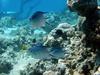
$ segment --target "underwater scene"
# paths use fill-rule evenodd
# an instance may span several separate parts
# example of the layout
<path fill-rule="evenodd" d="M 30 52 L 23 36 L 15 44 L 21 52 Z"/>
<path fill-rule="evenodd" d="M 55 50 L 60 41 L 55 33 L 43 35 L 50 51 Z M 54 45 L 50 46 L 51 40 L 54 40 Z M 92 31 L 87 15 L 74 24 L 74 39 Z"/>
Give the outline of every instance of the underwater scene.
<path fill-rule="evenodd" d="M 100 75 L 100 0 L 0 0 L 0 75 Z"/>

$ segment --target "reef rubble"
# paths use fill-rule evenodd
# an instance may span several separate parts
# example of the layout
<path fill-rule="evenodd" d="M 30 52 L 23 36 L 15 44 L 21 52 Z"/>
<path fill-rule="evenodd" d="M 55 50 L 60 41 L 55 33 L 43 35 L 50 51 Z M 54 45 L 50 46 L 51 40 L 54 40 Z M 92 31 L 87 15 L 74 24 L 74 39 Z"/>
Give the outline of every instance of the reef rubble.
<path fill-rule="evenodd" d="M 41 60 L 34 65 L 36 66 L 32 66 L 32 65 L 31 63 L 29 67 L 29 65 L 28 64 L 26 69 L 22 71 L 21 75 L 91 75 L 95 72 L 96 64 L 95 66 L 96 62 L 96 56 L 97 54 L 93 52 L 92 53 L 92 48 L 88 47 L 86 47 L 85 34 L 83 32 L 79 31 L 76 30 L 74 26 L 72 26 L 67 23 L 63 23 L 61 24 L 60 24 L 47 35 L 45 41 L 44 40 L 44 45 L 49 47 L 56 46 L 60 46 L 62 47 L 65 54 L 66 55 L 62 58 L 57 59 L 55 58 Z"/>
<path fill-rule="evenodd" d="M 12 30 L 8 33 L 6 33 L 6 34 L 10 34 L 10 36 L 8 37 L 12 37 L 14 38 L 10 38 L 6 37 L 9 35 L 5 35 L 6 26 L 8 25 L 9 21 L 6 21 L 7 25 L 5 25 L 3 30 L 3 28 L 0 29 L 0 36 L 3 36 L 1 37 L 0 38 L 0 75 L 93 75 L 94 73 L 98 74 L 100 73 L 99 69 L 100 67 L 99 54 L 99 50 L 95 51 L 93 45 L 91 41 L 91 43 L 92 45 L 88 46 L 87 45 L 86 39 L 86 35 L 81 31 L 77 29 L 77 26 L 73 26 L 67 23 L 62 23 L 58 25 L 53 29 L 52 29 L 50 33 L 48 34 L 45 33 L 45 30 L 42 30 L 37 33 L 34 33 L 34 31 L 32 31 L 31 27 L 28 26 L 28 23 L 25 22 L 21 23 L 17 23 L 15 24 L 19 27 L 16 29 L 10 29 Z M 53 50 L 53 49 L 51 50 L 50 48 L 57 47 L 57 48 L 59 47 L 63 49 L 60 49 L 64 52 L 64 56 L 60 58 L 56 58 L 53 56 L 51 56 L 51 59 L 36 59 L 29 54 L 28 51 L 29 48 L 32 47 L 33 43 L 34 43 L 34 39 L 39 40 L 39 42 L 42 41 L 44 47 L 48 47 L 50 50 L 48 50 L 51 54 Z M 97 34 L 91 38 L 94 40 L 92 41 L 96 40 L 97 44 L 99 39 L 99 22 L 97 22 L 96 26 L 94 31 L 89 34 L 93 34 L 91 35 Z M 87 39 L 91 39 L 90 35 Z M 97 48 L 99 44 L 98 43 L 95 47 L 97 46 Z M 5 23 L 2 23 L 1 26 Z M 37 38 L 37 37 L 41 37 L 42 38 Z M 12 26 L 13 28 L 16 26 Z M 40 35 L 41 33 L 41 36 L 37 36 Z M 14 23 L 10 22 L 11 23 L 13 24 Z M 10 24 L 9 26 L 11 27 Z M 9 17 L 8 19 L 10 19 Z M 96 29 L 96 33 L 95 31 Z M 13 34 L 12 36 L 11 34 Z M 95 37 L 96 35 L 96 39 Z"/>

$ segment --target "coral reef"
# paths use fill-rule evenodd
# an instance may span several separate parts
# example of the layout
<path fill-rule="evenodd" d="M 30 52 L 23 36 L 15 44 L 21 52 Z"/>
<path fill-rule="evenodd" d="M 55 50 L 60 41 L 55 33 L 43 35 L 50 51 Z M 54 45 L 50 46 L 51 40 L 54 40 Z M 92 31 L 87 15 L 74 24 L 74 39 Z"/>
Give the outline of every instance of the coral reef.
<path fill-rule="evenodd" d="M 66 22 L 72 24 L 70 25 L 75 25 L 77 22 L 77 18 L 78 18 L 77 14 L 74 13 L 69 11 L 67 7 L 66 10 L 65 10 L 60 13 L 49 13 L 45 14 L 46 22 L 45 27 L 43 27 L 44 30 L 49 33 L 51 30 L 55 28 L 58 24 Z M 73 17 L 73 22 L 72 20 Z"/>
<path fill-rule="evenodd" d="M 31 30 L 32 29 L 28 30 L 27 27 L 28 29 L 27 23 L 26 25 L 24 21 L 24 23 L 15 22 L 14 20 L 14 24 L 16 24 L 15 26 L 10 24 L 12 23 L 8 21 L 11 21 L 12 19 L 8 17 L 5 18 L 0 20 L 0 27 L 1 25 L 0 30 L 0 75 L 9 75 L 9 74 L 11 75 L 11 72 L 13 72 L 13 70 L 15 71 L 12 75 L 16 75 L 14 74 L 19 75 L 15 73 L 18 71 L 15 70 L 15 68 L 18 69 L 14 66 L 16 65 L 19 66 L 16 64 L 22 65 L 22 68 L 23 66 L 23 62 L 25 62 L 25 61 L 21 61 L 24 60 L 26 60 L 26 62 L 27 63 L 29 63 L 29 60 L 32 61 L 32 58 L 30 57 L 26 57 L 29 55 L 25 55 L 25 52 L 30 48 L 32 44 L 32 40 L 35 38 L 31 37 L 31 35 L 34 35 Z M 33 60 L 35 61 L 39 60 L 37 59 L 38 60 Z M 19 26 L 20 23 L 20 28 Z M 24 24 L 25 26 L 22 25 Z M 6 19 L 6 23 L 5 21 Z M 9 23 L 9 27 L 8 25 Z M 3 22 L 5 23 L 2 23 Z M 25 37 L 26 36 L 28 37 Z M 18 72 L 19 73 L 19 70 Z"/>
<path fill-rule="evenodd" d="M 59 25 L 49 33 L 44 43 L 44 45 L 49 47 L 56 46 L 62 46 L 65 53 L 65 54 L 64 58 L 55 59 L 55 58 L 50 59 L 46 60 L 45 58 L 45 60 L 41 60 L 37 63 L 36 63 L 35 67 L 31 66 L 30 67 L 29 65 L 27 69 L 23 71 L 26 74 L 25 75 L 31 75 L 31 74 L 29 74 L 31 72 L 32 74 L 32 75 L 81 75 L 81 74 L 86 75 L 90 75 L 94 73 L 95 64 L 96 62 L 95 63 L 96 57 L 96 55 L 93 51 L 92 53 L 92 48 L 86 47 L 85 44 L 86 46 L 86 41 L 84 40 L 85 38 L 85 34 L 83 32 L 75 30 L 75 28 L 67 23 L 63 23 Z M 30 71 L 30 72 L 29 72 L 28 68 L 32 69 Z M 66 35 L 66 39 L 65 37 Z M 30 65 L 32 65 L 31 63 Z M 25 74 L 23 74 L 21 74 L 23 75 Z"/>
<path fill-rule="evenodd" d="M 12 64 L 11 63 L 6 61 L 7 60 L 3 61 L 5 60 L 0 60 L 0 74 L 3 73 L 9 73 L 12 68 Z"/>
<path fill-rule="evenodd" d="M 31 24 L 27 21 L 18 22 L 14 20 L 11 20 L 13 19 L 8 17 L 0 19 L 0 75 L 92 75 L 96 70 L 96 74 L 99 74 L 100 63 L 99 48 L 99 44 L 100 37 L 99 33 L 100 29 L 99 23 L 100 21 L 97 21 L 93 27 L 94 27 L 93 30 L 89 29 L 89 33 L 85 34 L 77 28 L 77 26 L 73 26 L 72 24 L 66 23 L 68 20 L 72 20 L 68 17 L 72 17 L 69 15 L 66 20 L 66 16 L 63 16 L 67 13 L 71 13 L 68 11 L 67 11 L 62 14 L 57 15 L 55 14 L 47 14 L 46 17 L 46 24 L 47 26 L 40 28 L 36 29 L 32 29 L 32 26 L 30 26 Z M 35 52 L 34 53 L 34 49 L 33 49 L 33 53 L 29 50 L 30 48 L 34 48 L 33 45 L 37 44 L 39 48 L 39 46 L 37 43 L 43 42 L 39 45 L 42 45 L 43 49 L 44 49 L 48 52 L 51 57 L 49 59 L 43 58 L 45 59 L 37 59 L 32 56 Z M 57 50 L 63 52 L 63 57 L 62 55 L 55 55 L 58 53 L 56 53 Z M 75 19 L 78 18 L 74 15 L 73 15 Z M 63 15 L 61 16 L 59 18 L 59 15 Z M 87 35 L 88 34 L 89 34 L 88 37 L 87 39 Z M 37 54 L 41 54 L 40 53 L 37 52 Z M 48 57 L 44 55 L 43 53 L 44 57 Z M 41 48 L 38 50 L 42 50 Z M 86 41 L 88 40 L 89 42 Z M 88 43 L 88 47 L 87 45 Z M 56 47 L 56 51 L 55 50 Z"/>

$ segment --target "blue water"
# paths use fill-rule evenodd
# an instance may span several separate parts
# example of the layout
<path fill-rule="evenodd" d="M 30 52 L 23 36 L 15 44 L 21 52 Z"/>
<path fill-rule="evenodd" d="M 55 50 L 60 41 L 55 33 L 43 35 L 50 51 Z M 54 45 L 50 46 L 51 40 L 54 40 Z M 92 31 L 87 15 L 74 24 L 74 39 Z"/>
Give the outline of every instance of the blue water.
<path fill-rule="evenodd" d="M 38 11 L 45 12 L 60 12 L 66 8 L 66 0 L 0 0 L 0 13 L 2 13 L 2 15 L 9 15 L 17 19 L 27 19 L 31 17 L 34 13 Z"/>
<path fill-rule="evenodd" d="M 69 36 L 69 31 L 68 34 L 69 37 L 68 37 L 67 42 L 65 37 L 67 37 L 67 36 L 61 38 L 64 38 L 64 40 L 61 39 L 61 41 L 53 40 L 53 43 L 50 39 L 48 42 L 47 38 L 45 38 L 50 32 L 60 24 L 63 23 L 68 23 L 68 25 L 77 25 L 79 15 L 75 12 L 70 12 L 66 4 L 66 0 L 0 0 L 0 75 L 20 75 L 24 74 L 24 71 L 26 74 L 26 70 L 31 70 L 36 67 L 32 66 L 35 65 L 38 60 L 43 59 L 52 59 L 50 58 L 58 59 L 62 59 L 68 56 L 70 56 L 70 50 L 72 54 L 73 54 L 71 50 L 73 50 L 69 42 L 73 40 L 69 40 L 70 37 L 74 38 L 73 32 L 73 30 L 69 29 L 72 34 L 73 35 Z M 32 24 L 32 23 L 29 19 L 36 11 L 40 11 L 43 12 L 45 23 L 43 26 L 41 24 L 39 25 Z M 97 64 L 100 64 L 100 60 L 99 53 L 96 60 Z M 61 42 L 64 42 L 64 46 L 69 47 L 67 48 L 63 48 L 62 45 L 63 43 Z M 63 32 L 62 30 L 61 35 L 65 36 L 65 31 L 63 35 L 62 31 Z M 100 0 L 98 0 L 98 5 L 100 5 Z M 77 41 L 77 37 L 75 37 L 76 39 L 76 43 Z M 45 63 L 44 62 L 42 62 L 41 65 Z M 10 63 L 12 64 L 10 66 L 9 62 Z M 63 64 L 60 65 L 63 67 Z M 22 74 L 17 74 L 17 73 L 21 73 Z M 79 32 L 78 33 L 80 35 L 81 35 Z M 46 63 L 49 64 L 47 61 Z M 48 64 L 47 67 L 49 68 Z M 66 45 L 67 43 L 68 45 L 68 46 Z M 66 49 L 66 51 L 63 50 Z M 61 61 L 62 63 L 64 62 L 62 61 Z M 11 74 L 8 74 L 9 72 Z M 75 32 L 76 33 L 77 35 L 77 32 Z M 55 37 L 56 38 L 59 36 Z M 40 70 L 42 73 L 41 69 Z M 78 37 L 80 38 L 80 36 Z M 45 45 L 44 43 L 45 41 Z M 74 46 L 73 44 L 72 46 Z M 7 62 L 8 64 L 6 64 Z M 50 64 L 52 64 L 51 62 Z M 2 74 L 3 72 L 4 74 Z M 5 74 L 6 72 L 7 74 Z M 62 47 L 59 47 L 60 46 Z M 33 65 L 30 65 L 31 64 Z"/>
<path fill-rule="evenodd" d="M 77 23 L 78 15 L 75 13 L 70 12 L 66 4 L 66 0 L 0 0 L 0 18 L 1 16 L 0 25 L 2 33 L 2 37 L 7 38 L 7 40 L 11 38 L 12 36 L 14 40 L 13 45 L 15 44 L 14 48 L 15 46 L 18 50 L 19 48 L 20 50 L 19 45 L 31 45 L 32 41 L 32 39 L 30 42 L 30 38 L 33 39 L 37 39 L 36 35 L 41 35 L 37 37 L 39 37 L 39 39 L 43 38 L 44 34 L 42 37 L 42 32 L 40 29 L 40 32 L 35 35 L 34 34 L 34 28 L 35 26 L 32 27 L 31 23 L 29 22 L 31 21 L 25 21 L 28 19 L 36 12 L 39 11 L 45 12 L 44 13 L 46 21 L 46 23 L 44 27 L 39 27 L 41 28 L 46 32 L 48 33 L 53 29 L 56 27 L 57 27 L 58 24 L 66 22 L 70 24 L 71 25 L 77 25 Z M 64 53 L 62 49 L 62 48 L 52 48 L 51 47 L 51 52 L 49 52 L 48 48 L 43 46 L 43 44 L 37 43 L 26 50 L 30 51 L 33 55 L 36 55 L 36 59 L 39 55 L 39 53 L 43 53 L 40 56 L 40 58 L 44 58 L 49 57 L 50 53 L 53 56 L 58 58 L 60 54 L 61 57 L 63 57 Z M 8 18 L 3 18 L 5 17 L 7 16 L 14 17 L 10 19 Z M 16 47 L 16 42 L 19 42 L 18 43 L 18 47 Z M 52 49 L 54 50 L 53 52 Z M 98 4 L 100 4 L 99 2 Z M 15 40 L 17 39 L 17 41 Z M 19 49 L 18 51 L 20 51 Z M 44 55 L 45 53 L 45 57 Z"/>

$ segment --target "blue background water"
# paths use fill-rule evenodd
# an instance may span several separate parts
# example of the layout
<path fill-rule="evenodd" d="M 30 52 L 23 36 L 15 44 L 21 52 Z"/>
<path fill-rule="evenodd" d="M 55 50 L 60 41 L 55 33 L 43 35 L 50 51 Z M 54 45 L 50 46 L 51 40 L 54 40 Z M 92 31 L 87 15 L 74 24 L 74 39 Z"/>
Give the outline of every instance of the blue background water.
<path fill-rule="evenodd" d="M 66 7 L 66 0 L 0 0 L 0 6 L 1 4 L 0 8 L 0 12 L 4 14 L 5 15 L 10 15 L 15 17 L 19 19 L 26 19 L 33 15 L 33 13 L 38 12 L 36 11 L 49 12 L 59 12 L 65 9 Z"/>
<path fill-rule="evenodd" d="M 18 21 L 18 22 L 22 22 L 24 21 L 25 23 L 25 24 L 20 24 L 22 23 L 19 24 L 15 23 L 17 24 L 12 24 L 13 20 L 12 18 L 10 21 L 6 21 L 10 23 L 6 23 L 5 20 L 8 20 L 6 19 L 2 19 L 3 21 L 1 21 L 5 24 L 1 25 L 0 26 L 3 27 L 9 27 L 16 26 L 14 27 L 21 26 L 25 26 L 25 25 L 26 23 L 24 20 L 27 18 L 31 16 L 29 15 L 31 15 L 38 10 L 40 10 L 46 12 L 48 12 L 44 14 L 46 19 L 46 24 L 44 28 L 44 29 L 46 32 L 50 32 L 53 29 L 60 23 L 68 22 L 69 23 L 72 25 L 76 25 L 78 16 L 77 15 L 76 13 L 73 13 L 69 11 L 67 6 L 65 5 L 66 1 L 65 3 L 66 0 L 63 0 L 63 3 L 62 0 L 40 0 L 42 1 L 38 0 L 0 0 L 0 6 L 1 4 L 0 11 L 0 17 L 6 16 L 10 15 L 8 16 L 16 17 Z M 27 22 L 28 27 L 29 26 L 31 26 L 29 22 Z M 12 13 L 7 14 L 7 11 L 10 12 Z M 61 4 L 61 5 L 58 4 L 62 3 Z M 22 18 L 23 20 L 21 20 Z M 36 9 L 33 9 L 34 8 Z"/>
<path fill-rule="evenodd" d="M 61 48 L 57 47 L 49 47 L 50 50 L 47 49 L 49 48 L 42 46 L 44 45 L 40 43 L 44 40 L 42 39 L 44 35 L 49 35 L 47 34 L 61 23 L 69 23 L 71 25 L 76 25 L 77 23 L 78 15 L 75 13 L 69 11 L 67 6 L 66 5 L 66 9 L 61 11 L 59 14 L 59 12 L 55 12 L 45 13 L 46 24 L 45 27 L 39 28 L 34 29 L 30 23 L 28 20 L 18 20 L 18 21 L 10 17 L 6 17 L 9 16 L 7 15 L 4 17 L 3 17 L 6 13 L 6 10 L 13 10 L 15 12 L 20 12 L 18 13 L 14 13 L 11 11 L 13 15 L 20 17 L 20 15 L 24 17 L 21 18 L 23 18 L 27 16 L 26 13 L 21 14 L 19 14 L 23 12 L 24 9 L 25 11 L 27 7 L 32 5 L 32 3 L 28 1 L 34 1 L 35 5 L 34 6 L 39 4 L 38 1 L 43 1 L 41 0 L 22 0 L 24 2 L 22 4 L 22 1 L 20 5 L 20 0 L 0 0 L 0 18 L 1 16 L 0 21 L 0 75 L 1 75 L 2 72 L 6 73 L 10 72 L 11 69 L 13 69 L 10 74 L 4 74 L 7 75 L 21 75 L 16 73 L 16 70 L 20 70 L 17 73 L 23 72 L 22 71 L 23 69 L 28 67 L 25 65 L 28 65 L 29 67 L 30 62 L 35 64 L 36 60 L 31 60 L 35 58 L 36 58 L 40 59 L 50 57 L 50 54 L 56 58 L 63 57 L 64 53 L 63 49 L 62 51 L 62 46 Z M 72 50 L 70 46 L 70 43 L 65 43 L 68 44 L 70 48 L 68 49 L 66 50 L 69 51 L 70 51 L 70 49 L 73 51 L 74 47 Z M 36 40 L 40 42 L 38 44 L 37 41 L 34 45 L 33 40 L 34 39 L 38 39 Z M 24 4 L 25 8 L 23 9 L 19 9 L 21 5 L 22 7 Z M 5 4 L 11 7 L 6 8 Z M 77 41 L 77 39 L 81 40 L 78 38 L 76 38 L 76 43 Z M 9 5 L 9 1 L 12 4 L 10 5 Z M 32 58 L 29 56 L 33 55 L 33 57 Z M 10 70 L 8 67 L 8 66 L 10 67 L 11 66 Z M 13 65 L 8 65 L 10 63 Z M 55 0 L 50 0 L 53 1 L 57 1 Z M 32 9 L 28 9 L 26 10 L 31 10 Z M 2 5 L 2 1 L 4 1 L 3 3 Z M 25 53 L 29 53 L 28 55 Z M 4 8 L 6 9 L 1 9 Z M 8 63 L 7 65 L 5 64 Z M 14 8 L 13 6 L 14 4 Z M 3 12 L 4 10 L 5 12 Z M 99 3 L 100 5 L 100 2 Z M 54 4 L 55 6 L 55 3 Z"/>

